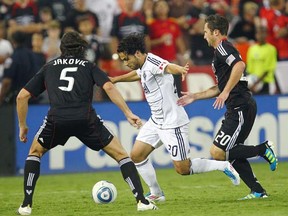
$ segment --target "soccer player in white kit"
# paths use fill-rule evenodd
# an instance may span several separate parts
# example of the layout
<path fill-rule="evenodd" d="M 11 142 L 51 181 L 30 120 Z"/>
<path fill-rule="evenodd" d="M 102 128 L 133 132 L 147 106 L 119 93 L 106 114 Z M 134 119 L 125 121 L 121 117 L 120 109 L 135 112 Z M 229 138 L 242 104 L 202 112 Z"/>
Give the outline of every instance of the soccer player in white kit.
<path fill-rule="evenodd" d="M 146 53 L 145 48 L 144 36 L 140 34 L 132 34 L 121 40 L 117 50 L 119 57 L 126 66 L 134 70 L 126 74 L 119 76 L 110 78 L 113 83 L 122 82 L 131 82 L 140 80 L 145 94 L 146 99 L 151 109 L 151 116 L 140 130 L 131 152 L 131 158 L 134 162 L 139 173 L 151 191 L 146 195 L 146 199 L 154 201 L 165 201 L 165 196 L 157 181 L 155 169 L 148 157 L 156 148 L 163 144 L 169 153 L 173 162 L 176 172 L 182 175 L 189 175 L 217 170 L 223 171 L 231 180 L 234 185 L 240 185 L 240 179 L 236 170 L 232 167 L 228 161 L 220 161 L 196 158 L 191 160 L 189 157 L 190 149 L 188 137 L 188 127 L 189 119 L 186 112 L 183 107 L 177 105 L 178 96 L 177 91 L 174 85 L 174 80 L 172 74 L 177 75 L 182 75 L 183 81 L 189 69 L 188 63 L 183 67 L 169 62 L 151 53 Z"/>

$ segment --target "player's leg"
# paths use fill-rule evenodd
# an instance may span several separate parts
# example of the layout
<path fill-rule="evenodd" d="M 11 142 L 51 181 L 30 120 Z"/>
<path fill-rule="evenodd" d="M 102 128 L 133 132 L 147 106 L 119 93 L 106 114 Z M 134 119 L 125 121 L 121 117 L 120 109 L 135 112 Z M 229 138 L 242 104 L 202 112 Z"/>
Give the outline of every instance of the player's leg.
<path fill-rule="evenodd" d="M 163 192 L 158 182 L 155 170 L 151 161 L 148 156 L 157 148 L 163 144 L 159 139 L 155 125 L 148 121 L 141 129 L 138 135 L 131 151 L 131 158 L 135 164 L 138 172 L 142 178 L 149 188 L 149 192 L 144 196 L 149 200 L 162 202 L 166 200 Z"/>
<path fill-rule="evenodd" d="M 235 112 L 225 113 L 225 119 L 222 123 L 222 125 L 215 137 L 213 144 L 211 147 L 210 152 L 213 158 L 217 160 L 226 160 L 231 161 L 233 166 L 239 174 L 241 178 L 248 187 L 252 190 L 252 188 L 258 191 L 265 191 L 255 177 L 250 165 L 246 158 L 244 157 L 241 159 L 234 159 L 230 158 L 230 150 L 240 144 L 238 143 L 243 143 L 249 134 L 253 124 L 253 120 L 256 114 L 256 110 L 252 106 L 252 111 L 248 119 L 246 115 L 248 112 L 241 110 Z M 246 118 L 248 120 L 245 122 Z"/>
<path fill-rule="evenodd" d="M 18 210 L 19 215 L 30 215 L 32 211 L 33 196 L 35 189 L 36 183 L 40 174 L 40 160 L 42 156 L 47 150 L 41 146 L 37 140 L 37 138 L 34 138 L 27 158 L 25 162 L 24 173 L 24 199 L 21 205 Z"/>
<path fill-rule="evenodd" d="M 95 114 L 90 116 L 90 119 L 86 120 L 89 122 L 83 122 L 83 126 L 78 128 L 77 138 L 79 138 L 85 145 L 93 150 L 98 151 L 101 149 L 105 152 L 111 157 L 118 162 L 123 177 L 130 187 L 136 199 L 137 203 L 140 201 L 141 206 L 146 210 L 158 208 L 146 200 L 143 194 L 143 190 L 139 175 L 138 174 L 135 165 L 130 158 L 128 154 L 120 142 L 105 125 L 103 120 Z"/>
<path fill-rule="evenodd" d="M 211 147 L 211 154 L 214 159 L 221 160 L 228 160 L 230 161 L 238 159 L 249 158 L 257 156 L 261 156 L 270 164 L 270 168 L 272 171 L 276 170 L 278 162 L 277 157 L 273 150 L 273 143 L 270 141 L 266 141 L 256 146 L 248 145 L 243 144 L 250 132 L 253 126 L 257 111 L 256 104 L 255 100 L 251 99 L 248 106 L 244 109 L 237 112 L 234 112 L 228 115 L 228 119 L 223 122 L 230 127 L 229 129 L 222 126 L 223 130 L 218 132 L 214 141 L 217 145 L 221 144 L 227 146 L 226 150 L 226 154 L 222 152 L 219 154 L 220 151 L 217 151 L 217 148 Z M 230 132 L 233 131 L 234 133 Z M 225 132 L 228 131 L 228 133 Z"/>
<path fill-rule="evenodd" d="M 49 118 L 45 117 L 42 125 L 35 136 L 31 146 L 29 152 L 28 156 L 25 162 L 24 175 L 24 199 L 22 205 L 19 207 L 18 212 L 21 215 L 30 215 L 31 213 L 32 201 L 36 183 L 40 174 L 40 160 L 43 155 L 48 151 L 58 145 L 64 145 L 70 136 L 66 133 L 69 132 L 74 128 L 73 124 L 68 123 L 69 128 L 67 130 L 67 124 L 65 121 L 61 123 L 59 121 L 56 125 L 55 122 Z"/>
<path fill-rule="evenodd" d="M 268 197 L 266 192 L 265 190 L 257 179 L 253 172 L 250 164 L 247 159 L 238 159 L 232 162 L 231 162 L 233 166 L 238 172 L 239 173 L 241 178 L 246 185 L 250 188 L 250 193 L 246 196 L 240 199 L 240 200 L 245 199 L 260 198 L 264 198 Z"/>
<path fill-rule="evenodd" d="M 173 161 L 176 172 L 182 175 L 190 175 L 200 173 L 208 172 L 216 170 L 222 171 L 232 180 L 233 184 L 237 185 L 240 183 L 238 174 L 228 162 L 205 159 L 200 158 L 190 159 L 189 155 L 190 153 L 190 149 L 188 137 L 188 125 L 187 125 L 173 129 L 161 130 L 160 137 L 163 142 Z"/>
<path fill-rule="evenodd" d="M 130 158 L 125 150 L 116 137 L 114 137 L 109 144 L 104 147 L 103 149 L 107 154 L 118 162 L 122 173 L 123 179 L 126 181 L 135 197 L 138 204 L 137 207 L 138 212 L 139 211 L 150 210 L 156 210 L 157 208 L 153 203 L 149 203 L 145 198 L 143 194 L 143 188 L 138 174 L 135 165 Z"/>

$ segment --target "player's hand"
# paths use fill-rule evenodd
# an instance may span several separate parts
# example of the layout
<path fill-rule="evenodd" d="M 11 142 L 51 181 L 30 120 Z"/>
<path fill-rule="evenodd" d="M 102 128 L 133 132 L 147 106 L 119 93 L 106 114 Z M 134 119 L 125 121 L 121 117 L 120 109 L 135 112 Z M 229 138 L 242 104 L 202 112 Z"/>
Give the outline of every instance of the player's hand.
<path fill-rule="evenodd" d="M 182 92 L 181 90 L 181 94 L 184 95 L 177 100 L 177 105 L 182 106 L 186 106 L 186 105 L 191 103 L 195 101 L 197 99 L 193 96 L 195 95 L 189 92 Z"/>
<path fill-rule="evenodd" d="M 182 77 L 182 81 L 184 81 L 189 70 L 189 65 L 187 62 L 184 67 L 183 66 L 181 71 Z"/>
<path fill-rule="evenodd" d="M 113 84 L 115 83 L 115 78 L 113 77 L 108 76 L 108 77 Z"/>
<path fill-rule="evenodd" d="M 21 142 L 26 143 L 27 141 L 28 127 L 26 126 L 23 126 L 19 127 L 19 138 Z"/>
<path fill-rule="evenodd" d="M 141 127 L 142 127 L 142 122 L 140 118 L 136 115 L 132 113 L 130 114 L 127 116 L 126 115 L 127 119 L 132 126 L 138 129 Z"/>
<path fill-rule="evenodd" d="M 224 107 L 225 103 L 225 102 L 227 99 L 229 95 L 229 93 L 222 92 L 216 99 L 214 103 L 213 104 L 214 109 L 218 109 L 218 110 Z"/>

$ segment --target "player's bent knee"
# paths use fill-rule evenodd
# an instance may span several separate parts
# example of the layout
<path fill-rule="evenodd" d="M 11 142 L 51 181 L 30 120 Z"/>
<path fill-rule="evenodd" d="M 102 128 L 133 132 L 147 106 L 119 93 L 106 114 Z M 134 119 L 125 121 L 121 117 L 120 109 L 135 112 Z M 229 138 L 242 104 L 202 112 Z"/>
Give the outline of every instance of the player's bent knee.
<path fill-rule="evenodd" d="M 190 173 L 190 167 L 188 166 L 183 165 L 185 164 L 175 164 L 174 162 L 174 166 L 177 173 L 181 175 L 189 175 Z"/>
<path fill-rule="evenodd" d="M 218 160 L 224 161 L 225 159 L 225 152 L 216 151 L 210 150 L 210 153 L 213 159 Z"/>
<path fill-rule="evenodd" d="M 130 156 L 132 161 L 135 163 L 140 163 L 146 159 L 145 157 L 141 157 L 141 155 L 136 154 L 132 152 L 131 152 Z"/>
<path fill-rule="evenodd" d="M 189 175 L 190 173 L 191 172 L 187 169 L 183 169 L 179 168 L 181 169 L 177 168 L 176 167 L 176 172 L 181 175 Z"/>

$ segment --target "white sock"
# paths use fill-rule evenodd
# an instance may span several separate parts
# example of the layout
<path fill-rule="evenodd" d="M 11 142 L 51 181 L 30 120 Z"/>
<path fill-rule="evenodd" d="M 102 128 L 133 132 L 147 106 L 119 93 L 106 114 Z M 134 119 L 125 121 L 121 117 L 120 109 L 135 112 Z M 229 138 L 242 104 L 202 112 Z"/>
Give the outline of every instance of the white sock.
<path fill-rule="evenodd" d="M 152 194 L 157 195 L 161 195 L 162 191 L 158 183 L 155 170 L 150 160 L 147 157 L 147 159 L 143 161 L 140 163 L 135 163 L 138 172 L 144 181 L 148 186 L 151 193 Z"/>
<path fill-rule="evenodd" d="M 217 170 L 224 171 L 224 169 L 228 166 L 229 162 L 227 161 L 220 161 L 205 159 L 200 158 L 196 158 L 191 160 L 190 174 L 194 174 L 208 172 Z"/>

